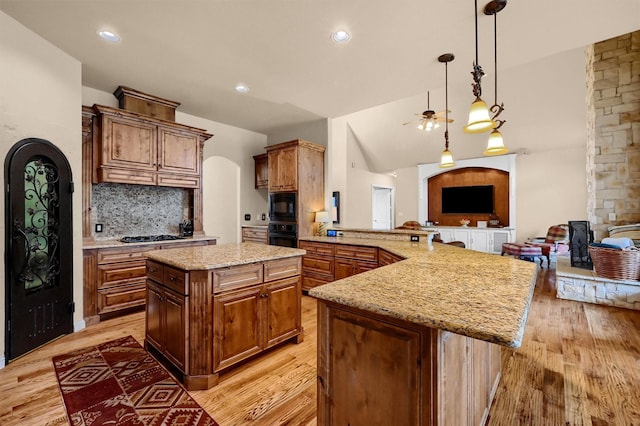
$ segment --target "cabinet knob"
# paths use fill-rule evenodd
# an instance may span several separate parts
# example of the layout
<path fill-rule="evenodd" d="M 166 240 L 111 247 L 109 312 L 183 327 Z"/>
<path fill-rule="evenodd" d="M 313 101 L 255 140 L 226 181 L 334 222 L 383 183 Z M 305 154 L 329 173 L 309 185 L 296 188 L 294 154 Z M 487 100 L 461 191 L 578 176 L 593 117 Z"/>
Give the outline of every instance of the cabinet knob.
<path fill-rule="evenodd" d="M 169 278 L 170 281 L 175 281 L 175 277 L 171 276 Z"/>

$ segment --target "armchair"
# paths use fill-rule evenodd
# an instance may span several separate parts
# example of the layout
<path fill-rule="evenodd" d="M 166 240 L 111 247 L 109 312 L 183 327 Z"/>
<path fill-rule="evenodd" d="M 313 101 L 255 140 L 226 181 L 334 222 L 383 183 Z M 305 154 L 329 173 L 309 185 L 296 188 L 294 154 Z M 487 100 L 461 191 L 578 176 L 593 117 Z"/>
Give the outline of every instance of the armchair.
<path fill-rule="evenodd" d="M 569 238 L 569 229 L 567 224 L 560 224 L 552 226 L 549 228 L 545 237 L 534 238 L 524 243 L 527 245 L 536 246 L 541 248 L 543 256 L 545 256 L 549 263 L 551 255 L 565 254 L 570 251 Z"/>

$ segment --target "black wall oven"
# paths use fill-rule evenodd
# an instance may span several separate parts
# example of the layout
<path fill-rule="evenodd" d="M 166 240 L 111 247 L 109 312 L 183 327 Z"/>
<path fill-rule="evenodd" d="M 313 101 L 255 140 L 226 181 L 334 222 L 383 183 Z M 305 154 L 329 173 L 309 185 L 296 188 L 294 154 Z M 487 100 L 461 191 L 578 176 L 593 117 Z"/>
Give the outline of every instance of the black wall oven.
<path fill-rule="evenodd" d="M 294 223 L 272 223 L 269 224 L 268 234 L 269 245 L 273 245 L 280 246 L 297 248 L 297 225 Z"/>
<path fill-rule="evenodd" d="M 272 222 L 297 222 L 297 217 L 296 213 L 297 211 L 297 193 L 293 192 L 278 192 L 278 193 L 269 193 L 269 220 Z"/>

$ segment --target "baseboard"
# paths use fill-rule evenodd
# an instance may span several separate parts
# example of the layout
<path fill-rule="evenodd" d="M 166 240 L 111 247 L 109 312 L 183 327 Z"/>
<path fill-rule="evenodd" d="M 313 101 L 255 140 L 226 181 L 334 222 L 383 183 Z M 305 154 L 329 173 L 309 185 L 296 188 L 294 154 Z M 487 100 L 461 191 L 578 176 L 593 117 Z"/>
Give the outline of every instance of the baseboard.
<path fill-rule="evenodd" d="M 82 320 L 81 320 L 74 322 L 74 332 L 77 332 L 85 328 L 86 327 L 86 323 L 83 318 Z"/>

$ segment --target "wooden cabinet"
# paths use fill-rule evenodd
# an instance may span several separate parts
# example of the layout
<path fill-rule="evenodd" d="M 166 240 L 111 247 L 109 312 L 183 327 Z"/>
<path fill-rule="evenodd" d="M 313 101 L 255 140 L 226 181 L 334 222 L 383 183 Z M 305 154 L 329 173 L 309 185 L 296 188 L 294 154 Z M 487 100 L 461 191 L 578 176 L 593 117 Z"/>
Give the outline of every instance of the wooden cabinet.
<path fill-rule="evenodd" d="M 345 424 L 460 425 L 484 425 L 500 376 L 499 347 L 490 343 L 436 329 L 426 327 L 327 301 L 318 300 L 318 424 Z"/>
<path fill-rule="evenodd" d="M 93 105 L 97 113 L 99 134 L 94 138 L 93 159 L 94 174 L 93 179 L 94 183 L 106 182 L 166 186 L 188 188 L 200 188 L 202 151 L 204 141 L 212 136 L 202 130 L 172 122 L 156 119 L 132 112 L 98 105 Z"/>
<path fill-rule="evenodd" d="M 268 244 L 268 231 L 266 226 L 260 227 L 248 227 L 242 226 L 242 242 L 255 242 L 264 244 Z"/>
<path fill-rule="evenodd" d="M 324 210 L 324 157 L 325 147 L 302 139 L 297 139 L 265 147 L 268 158 L 268 189 L 270 193 L 277 192 L 296 192 L 296 221 L 298 238 L 315 235 L 317 228 L 315 221 L 315 212 Z"/>
<path fill-rule="evenodd" d="M 263 189 L 268 188 L 269 177 L 268 160 L 268 156 L 267 153 L 253 156 L 254 160 L 255 172 L 255 181 L 254 185 L 256 189 Z"/>
<path fill-rule="evenodd" d="M 395 263 L 405 259 L 404 257 L 398 255 L 383 249 L 379 248 L 378 251 L 378 265 L 383 266 Z"/>
<path fill-rule="evenodd" d="M 168 243 L 148 245 L 135 245 L 83 250 L 84 260 L 84 317 L 88 324 L 93 324 L 109 317 L 120 315 L 136 308 L 140 308 L 145 305 L 146 263 L 145 253 L 155 250 L 179 247 L 190 247 L 211 244 L 215 244 L 215 240 L 200 240 L 175 243 Z"/>
<path fill-rule="evenodd" d="M 147 285 L 146 307 L 146 340 L 175 365 L 179 370 L 184 372 L 188 370 L 188 359 L 185 346 L 183 342 L 188 332 L 188 313 L 187 306 L 189 297 L 149 281 Z"/>
<path fill-rule="evenodd" d="M 226 368 L 298 334 L 301 328 L 299 307 L 300 302 L 299 277 L 291 277 L 260 286 L 256 286 L 234 291 L 224 292 L 214 297 L 214 327 L 217 331 L 214 338 L 214 372 Z"/>
<path fill-rule="evenodd" d="M 299 256 L 203 270 L 183 271 L 163 263 L 147 260 L 147 281 L 146 346 L 152 348 L 171 364 L 182 372 L 185 385 L 189 390 L 206 389 L 215 385 L 221 372 L 286 340 L 293 339 L 298 343 L 302 341 L 300 276 L 301 264 Z"/>
<path fill-rule="evenodd" d="M 269 191 L 296 191 L 298 188 L 298 163 L 297 158 L 298 146 L 287 146 L 277 149 L 268 151 L 268 185 Z"/>
<path fill-rule="evenodd" d="M 378 268 L 378 249 L 375 247 L 371 247 L 337 244 L 335 247 L 335 279 L 340 279 L 373 269 Z"/>
<path fill-rule="evenodd" d="M 352 245 L 306 241 L 300 241 L 299 247 L 307 251 L 302 260 L 302 289 L 307 291 L 316 286 L 373 269 L 378 268 L 378 248 Z"/>
<path fill-rule="evenodd" d="M 317 286 L 332 282 L 335 278 L 334 274 L 335 270 L 334 255 L 334 244 L 329 243 L 305 241 L 299 241 L 299 248 L 306 250 L 306 254 L 302 258 L 302 290 L 307 291 Z"/>

